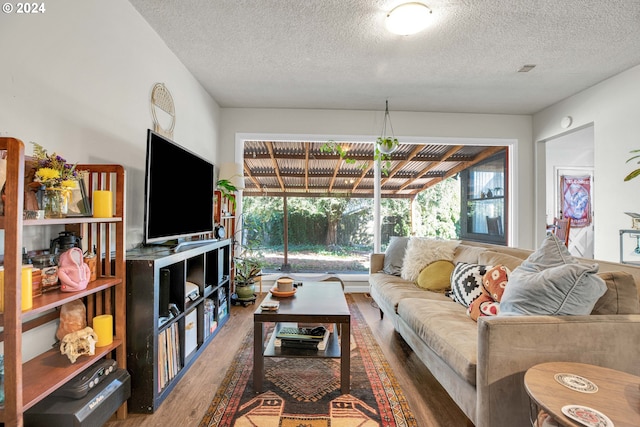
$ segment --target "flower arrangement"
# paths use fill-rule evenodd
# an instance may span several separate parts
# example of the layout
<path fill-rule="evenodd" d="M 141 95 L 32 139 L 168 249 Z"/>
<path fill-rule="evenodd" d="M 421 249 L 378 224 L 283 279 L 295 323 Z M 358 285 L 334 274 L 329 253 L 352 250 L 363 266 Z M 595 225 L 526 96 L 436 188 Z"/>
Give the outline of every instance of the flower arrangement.
<path fill-rule="evenodd" d="M 34 146 L 34 157 L 36 161 L 36 168 L 34 181 L 40 183 L 47 188 L 71 189 L 76 187 L 77 179 L 81 179 L 85 171 L 78 171 L 75 164 L 70 164 L 63 158 L 55 153 L 49 155 L 46 150 L 39 144 L 32 142 Z"/>

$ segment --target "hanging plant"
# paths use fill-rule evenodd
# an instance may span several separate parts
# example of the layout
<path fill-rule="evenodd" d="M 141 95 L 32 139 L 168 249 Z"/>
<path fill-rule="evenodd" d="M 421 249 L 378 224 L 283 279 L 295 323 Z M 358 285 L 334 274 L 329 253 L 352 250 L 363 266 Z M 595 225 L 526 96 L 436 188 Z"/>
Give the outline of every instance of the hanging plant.
<path fill-rule="evenodd" d="M 378 146 L 380 153 L 384 154 L 389 155 L 395 151 L 399 144 L 398 139 L 389 137 L 383 138 L 384 137 L 379 137 L 376 142 Z"/>
<path fill-rule="evenodd" d="M 329 141 L 320 146 L 320 151 L 324 153 L 337 154 L 346 164 L 356 164 L 357 160 L 353 158 L 348 157 L 347 150 L 344 150 L 336 141 Z M 376 161 L 380 161 L 381 165 L 381 172 L 386 176 L 388 176 L 391 169 L 391 158 L 390 154 L 386 154 L 380 147 L 382 146 L 380 142 L 381 138 L 378 138 L 375 145 L 373 160 Z M 365 170 L 369 166 L 368 162 L 364 161 L 356 167 L 361 170 Z M 394 139 L 394 143 L 397 148 L 398 140 Z"/>

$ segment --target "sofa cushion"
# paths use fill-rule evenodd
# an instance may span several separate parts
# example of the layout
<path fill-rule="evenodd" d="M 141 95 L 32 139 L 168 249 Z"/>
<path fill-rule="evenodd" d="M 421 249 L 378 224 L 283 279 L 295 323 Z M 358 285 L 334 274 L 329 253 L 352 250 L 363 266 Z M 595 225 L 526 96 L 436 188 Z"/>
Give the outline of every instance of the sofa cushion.
<path fill-rule="evenodd" d="M 459 262 L 463 262 L 471 264 L 476 264 L 480 263 L 479 258 L 481 254 L 487 251 L 486 247 L 477 246 L 473 246 L 464 244 L 460 244 L 455 251 L 453 262 L 456 264 Z"/>
<path fill-rule="evenodd" d="M 485 273 L 491 266 L 458 262 L 451 275 L 451 290 L 449 293 L 450 298 L 468 308 L 472 302 L 482 294 L 482 280 Z"/>
<path fill-rule="evenodd" d="M 596 302 L 606 292 L 606 286 L 603 280 L 595 274 L 598 270 L 598 264 L 580 264 L 575 258 L 571 256 L 566 247 L 555 235 L 549 234 L 539 249 L 533 253 L 517 268 L 510 275 L 508 284 L 501 300 L 500 315 L 589 315 Z"/>
<path fill-rule="evenodd" d="M 469 319 L 463 306 L 452 301 L 439 301 L 408 298 L 401 301 L 398 307 L 398 315 L 424 342 L 427 346 L 437 354 L 461 377 L 472 385 L 476 385 L 477 347 L 478 332 L 477 324 Z"/>
<path fill-rule="evenodd" d="M 491 265 L 496 265 L 500 264 L 506 266 L 511 271 L 521 265 L 524 259 L 511 255 L 497 252 L 490 250 L 486 250 L 478 256 L 478 264 Z"/>
<path fill-rule="evenodd" d="M 631 274 L 621 271 L 614 272 L 605 272 L 597 274 L 606 282 L 607 290 L 605 293 L 596 303 L 591 314 L 635 314 L 640 313 L 640 304 L 638 298 L 637 288 L 634 278 Z"/>
<path fill-rule="evenodd" d="M 409 238 L 408 237 L 392 236 L 385 252 L 383 270 L 383 272 L 391 275 L 400 276 L 400 274 Z"/>
<path fill-rule="evenodd" d="M 406 281 L 401 278 L 383 273 L 375 273 L 370 275 L 369 280 L 371 287 L 371 292 L 376 298 L 381 300 L 379 304 L 391 307 L 396 311 L 398 304 L 402 299 L 409 298 L 431 299 L 448 302 L 451 300 L 443 294 L 426 291 L 418 287 L 412 282 Z"/>
<path fill-rule="evenodd" d="M 435 292 L 443 292 L 451 287 L 450 283 L 451 275 L 455 265 L 450 261 L 440 260 L 432 263 L 425 267 L 420 273 L 417 280 L 417 285 L 423 289 Z"/>
<path fill-rule="evenodd" d="M 403 279 L 415 282 L 423 268 L 435 261 L 440 260 L 445 260 L 452 261 L 454 256 L 455 249 L 459 245 L 460 241 L 454 240 L 446 240 L 418 237 L 414 237 L 409 240 L 405 254 L 401 271 L 401 276 Z"/>

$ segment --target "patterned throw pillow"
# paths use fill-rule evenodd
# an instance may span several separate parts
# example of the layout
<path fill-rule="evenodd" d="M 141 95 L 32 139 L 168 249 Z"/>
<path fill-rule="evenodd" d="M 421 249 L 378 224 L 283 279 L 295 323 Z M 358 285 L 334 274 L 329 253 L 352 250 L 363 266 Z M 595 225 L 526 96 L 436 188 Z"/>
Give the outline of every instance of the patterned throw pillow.
<path fill-rule="evenodd" d="M 482 281 L 484 274 L 493 266 L 487 266 L 460 262 L 456 264 L 451 276 L 451 290 L 448 294 L 452 299 L 468 308 L 472 302 L 482 294 Z"/>

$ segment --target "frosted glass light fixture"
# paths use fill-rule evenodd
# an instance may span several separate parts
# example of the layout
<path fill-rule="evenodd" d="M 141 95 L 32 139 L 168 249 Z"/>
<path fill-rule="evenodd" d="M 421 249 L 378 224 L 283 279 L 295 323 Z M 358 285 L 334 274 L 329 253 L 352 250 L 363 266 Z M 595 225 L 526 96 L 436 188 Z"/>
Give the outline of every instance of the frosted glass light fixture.
<path fill-rule="evenodd" d="M 423 30 L 429 23 L 430 16 L 432 12 L 425 4 L 414 2 L 408 2 L 400 5 L 391 10 L 388 14 L 386 20 L 386 26 L 389 31 L 395 34 L 402 35 L 409 35 L 417 33 Z"/>

